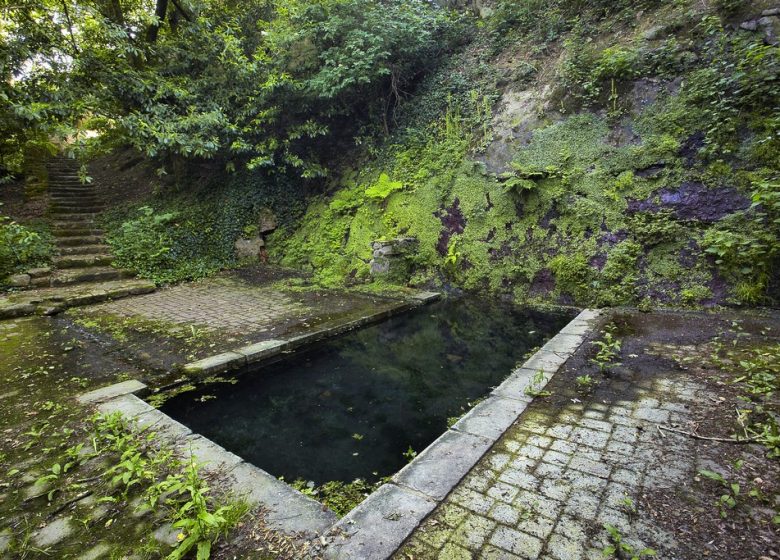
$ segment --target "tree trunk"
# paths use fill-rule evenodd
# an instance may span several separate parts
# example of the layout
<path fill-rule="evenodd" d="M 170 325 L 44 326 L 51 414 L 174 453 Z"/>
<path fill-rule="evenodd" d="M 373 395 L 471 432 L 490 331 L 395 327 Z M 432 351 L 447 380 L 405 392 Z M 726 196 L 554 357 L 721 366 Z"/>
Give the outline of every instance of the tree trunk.
<path fill-rule="evenodd" d="M 155 12 L 156 20 L 149 28 L 147 32 L 147 39 L 149 43 L 154 43 L 157 39 L 160 27 L 165 20 L 168 8 L 168 0 L 157 0 Z"/>

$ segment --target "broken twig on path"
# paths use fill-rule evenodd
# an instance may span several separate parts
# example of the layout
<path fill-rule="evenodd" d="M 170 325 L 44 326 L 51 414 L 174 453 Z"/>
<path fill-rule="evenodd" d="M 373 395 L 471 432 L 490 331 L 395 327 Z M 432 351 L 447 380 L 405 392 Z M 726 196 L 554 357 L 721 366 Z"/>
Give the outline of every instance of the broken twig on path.
<path fill-rule="evenodd" d="M 757 440 L 754 438 L 741 439 L 729 438 L 725 438 L 705 436 L 700 435 L 694 432 L 690 432 L 664 426 L 658 426 L 659 430 L 663 430 L 691 437 L 695 439 L 728 443 L 751 443 Z"/>

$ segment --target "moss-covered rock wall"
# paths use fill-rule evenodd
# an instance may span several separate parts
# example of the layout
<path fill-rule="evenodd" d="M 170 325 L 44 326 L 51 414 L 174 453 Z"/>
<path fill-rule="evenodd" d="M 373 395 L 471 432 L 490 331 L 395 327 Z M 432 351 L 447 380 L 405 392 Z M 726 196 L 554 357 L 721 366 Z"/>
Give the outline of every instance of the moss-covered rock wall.
<path fill-rule="evenodd" d="M 717 6 L 702 10 L 699 3 L 678 2 L 641 11 L 629 7 L 610 13 L 587 13 L 558 28 L 552 40 L 507 19 L 500 2 L 490 19 L 478 21 L 475 39 L 445 67 L 421 84 L 415 96 L 398 110 L 398 131 L 385 143 L 365 149 L 359 164 L 351 164 L 334 180 L 332 189 L 312 202 L 303 220 L 277 233 L 271 244 L 272 257 L 281 264 L 311 270 L 322 284 L 338 285 L 370 282 L 371 241 L 412 236 L 420 241 L 409 284 L 452 287 L 512 296 L 516 300 L 572 303 L 580 305 L 766 303 L 774 300 L 780 204 L 780 85 L 778 81 L 778 50 L 764 28 L 739 29 L 740 21 L 760 16 L 763 8 L 755 3 L 724 12 Z"/>

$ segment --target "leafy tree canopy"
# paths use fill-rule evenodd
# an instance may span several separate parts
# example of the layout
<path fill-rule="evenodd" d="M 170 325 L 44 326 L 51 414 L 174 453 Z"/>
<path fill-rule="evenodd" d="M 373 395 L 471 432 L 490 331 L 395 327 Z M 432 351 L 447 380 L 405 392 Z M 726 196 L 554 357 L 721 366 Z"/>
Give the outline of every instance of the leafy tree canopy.
<path fill-rule="evenodd" d="M 8 170 L 19 170 L 25 148 L 46 145 L 53 136 L 84 139 L 86 131 L 97 131 L 102 139 L 131 144 L 152 158 L 217 158 L 230 168 L 240 165 L 276 172 L 294 171 L 305 178 L 326 174 L 325 163 L 343 140 L 359 133 L 359 126 L 390 126 L 395 106 L 421 73 L 434 63 L 452 29 L 453 17 L 426 0 L 247 0 L 0 0 L 0 124 L 4 133 L 0 143 L 0 164 Z"/>

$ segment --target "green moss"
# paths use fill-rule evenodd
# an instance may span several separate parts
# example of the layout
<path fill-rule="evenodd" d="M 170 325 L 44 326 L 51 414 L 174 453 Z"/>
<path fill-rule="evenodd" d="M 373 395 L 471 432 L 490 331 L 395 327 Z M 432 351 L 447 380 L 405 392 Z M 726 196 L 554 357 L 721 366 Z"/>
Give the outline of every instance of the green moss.
<path fill-rule="evenodd" d="M 495 177 L 473 160 L 491 131 L 485 129 L 484 111 L 472 101 L 481 97 L 453 87 L 451 68 L 427 82 L 419 100 L 413 100 L 401 111 L 415 116 L 414 126 L 403 126 L 385 147 L 360 170 L 350 170 L 335 193 L 315 200 L 300 225 L 275 238 L 271 251 L 281 263 L 313 270 L 316 280 L 329 286 L 368 280 L 371 240 L 411 235 L 420 241 L 409 282 L 415 285 L 447 283 L 469 290 L 509 294 L 516 298 L 540 301 L 561 298 L 583 305 L 694 303 L 709 299 L 713 271 L 700 246 L 711 230 L 722 229 L 723 225 L 681 220 L 657 197 L 659 190 L 676 190 L 684 181 L 743 188 L 778 171 L 774 134 L 778 123 L 762 106 L 741 112 L 751 133 L 741 150 L 732 150 L 717 120 L 721 114 L 732 120 L 737 118 L 727 102 L 704 103 L 712 91 L 713 67 L 728 75 L 729 84 L 755 80 L 771 66 L 775 52 L 741 41 L 719 40 L 724 31 L 716 26 L 711 37 L 680 7 L 666 7 L 663 16 L 682 31 L 656 48 L 638 48 L 627 39 L 620 44 L 589 48 L 583 54 L 596 74 L 580 78 L 593 84 L 589 102 L 602 105 L 611 115 L 588 113 L 566 115 L 562 120 L 537 127 L 527 144 L 516 144 L 504 163 L 513 170 Z M 657 77 L 683 76 L 683 88 L 673 93 L 660 92 L 655 102 L 629 114 L 630 79 L 639 75 Z M 718 55 L 744 67 L 744 57 L 753 56 L 762 67 L 743 78 L 721 64 Z M 474 91 L 489 91 L 494 76 L 474 76 Z M 736 88 L 724 92 L 741 106 L 750 94 Z M 638 212 L 629 206 L 637 200 L 649 200 L 658 207 Z M 685 33 L 698 39 L 702 52 L 693 58 Z M 703 133 L 707 143 L 698 154 L 696 138 Z M 546 276 L 552 270 L 556 287 L 550 292 Z M 615 90 L 603 89 L 613 79 L 620 82 Z M 436 104 L 446 115 L 439 118 L 431 108 Z M 629 142 L 623 141 L 627 128 L 634 134 Z M 742 291 L 749 298 L 753 289 L 746 285 Z M 606 94 L 625 96 L 614 101 Z"/>

